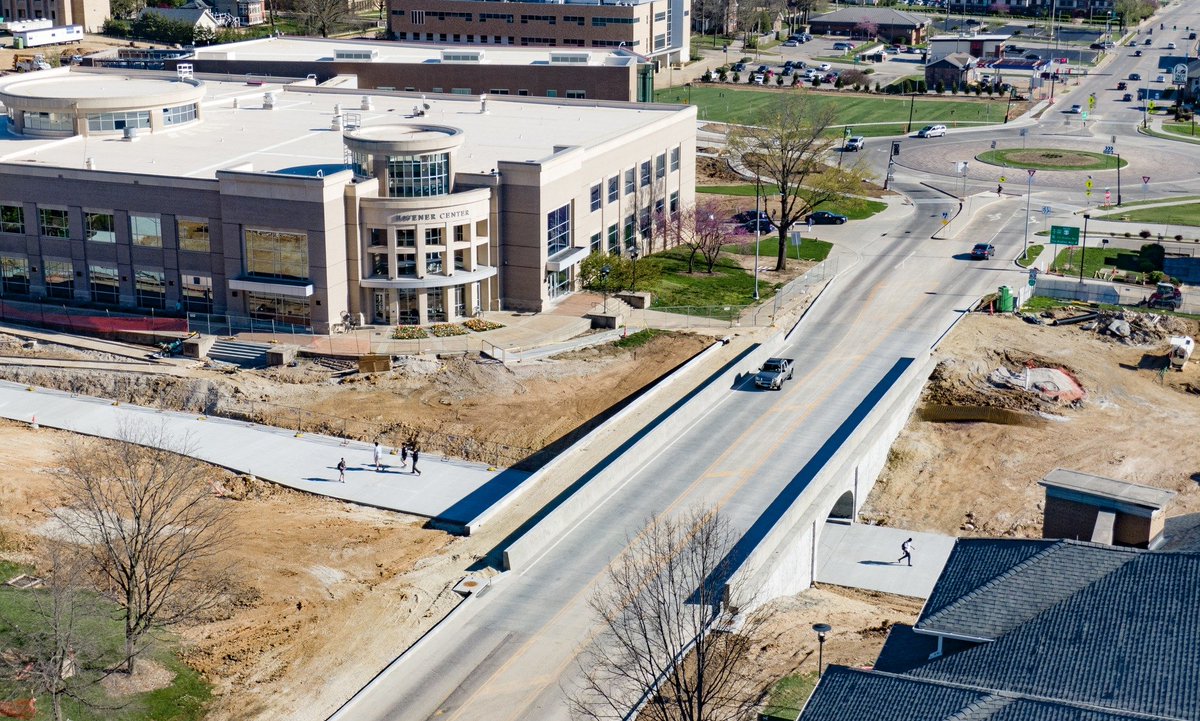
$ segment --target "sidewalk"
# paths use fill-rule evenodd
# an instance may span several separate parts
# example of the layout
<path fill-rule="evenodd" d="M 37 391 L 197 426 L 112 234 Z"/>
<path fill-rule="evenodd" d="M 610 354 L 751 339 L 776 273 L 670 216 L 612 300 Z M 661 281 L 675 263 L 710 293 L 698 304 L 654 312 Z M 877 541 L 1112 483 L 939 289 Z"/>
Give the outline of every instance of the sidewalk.
<path fill-rule="evenodd" d="M 951 536 L 909 531 L 905 529 L 857 524 L 826 523 L 821 532 L 818 554 L 817 582 L 921 598 L 929 597 L 956 539 Z M 911 567 L 896 562 L 901 555 L 900 545 L 908 538 L 913 538 L 913 562 Z"/>
<path fill-rule="evenodd" d="M 295 489 L 370 506 L 422 516 L 452 524 L 465 524 L 526 478 L 529 474 L 509 469 L 489 470 L 487 466 L 430 455 L 420 457 L 420 477 L 401 469 L 399 456 L 385 455 L 383 472 L 373 470 L 371 445 L 307 433 L 299 436 L 290 430 L 189 413 L 169 412 L 126 404 L 117 405 L 108 400 L 0 381 L 0 417 L 61 429 L 99 437 L 116 438 L 126 425 L 164 425 L 169 434 L 190 447 L 188 456 Z M 348 465 L 345 484 L 338 482 L 337 462 L 344 457 Z"/>

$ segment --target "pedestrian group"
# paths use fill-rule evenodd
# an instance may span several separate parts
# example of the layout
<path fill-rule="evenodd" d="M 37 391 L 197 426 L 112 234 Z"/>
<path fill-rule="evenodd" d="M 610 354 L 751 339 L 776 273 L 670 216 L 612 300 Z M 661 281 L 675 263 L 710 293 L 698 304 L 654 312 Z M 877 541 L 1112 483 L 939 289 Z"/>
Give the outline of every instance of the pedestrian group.
<path fill-rule="evenodd" d="M 422 475 L 418 467 L 419 455 L 419 450 L 414 444 L 404 443 L 400 450 L 402 469 L 411 468 L 410 473 L 418 476 Z M 383 462 L 384 450 L 380 443 L 375 441 L 372 451 L 372 461 L 376 472 L 382 472 L 385 467 Z M 335 467 L 338 472 L 338 482 L 345 483 L 345 474 L 347 467 L 347 463 L 344 457 L 341 457 Z M 411 456 L 411 467 L 408 466 L 408 461 Z"/>

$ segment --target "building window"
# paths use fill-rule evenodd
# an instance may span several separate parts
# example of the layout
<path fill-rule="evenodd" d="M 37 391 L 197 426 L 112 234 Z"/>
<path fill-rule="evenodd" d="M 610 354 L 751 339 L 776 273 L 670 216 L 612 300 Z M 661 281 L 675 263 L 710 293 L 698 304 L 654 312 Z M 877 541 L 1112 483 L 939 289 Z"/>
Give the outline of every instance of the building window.
<path fill-rule="evenodd" d="M 425 229 L 425 234 L 424 241 L 426 246 L 440 246 L 444 245 L 444 228 L 440 227 L 434 227 Z"/>
<path fill-rule="evenodd" d="M 441 289 L 430 289 L 427 293 L 427 318 L 430 323 L 446 322 L 447 320 L 444 296 Z"/>
<path fill-rule="evenodd" d="M 459 225 L 455 225 L 453 229 L 454 233 L 454 243 L 465 243 L 469 241 L 468 232 L 469 225 L 465 224 L 461 224 Z"/>
<path fill-rule="evenodd" d="M 636 191 L 635 170 L 631 168 L 624 171 L 624 193 L 627 195 L 632 194 Z"/>
<path fill-rule="evenodd" d="M 135 293 L 137 306 L 143 308 L 164 309 L 165 305 L 166 294 L 165 289 L 165 278 L 164 271 L 135 269 Z"/>
<path fill-rule="evenodd" d="M 119 275 L 116 267 L 104 265 L 89 265 L 89 282 L 92 301 L 99 304 L 115 305 L 119 303 Z"/>
<path fill-rule="evenodd" d="M 611 254 L 619 254 L 620 248 L 619 226 L 615 223 L 608 226 L 607 239 L 608 252 Z"/>
<path fill-rule="evenodd" d="M 467 270 L 466 262 L 470 250 L 466 249 L 459 249 L 454 251 L 454 269 L 463 271 Z"/>
<path fill-rule="evenodd" d="M 178 245 L 180 250 L 205 253 L 210 252 L 209 222 L 205 220 L 192 220 L 178 219 L 177 224 Z"/>
<path fill-rule="evenodd" d="M 555 89 L 548 89 L 546 92 L 546 97 L 557 97 L 557 90 Z"/>
<path fill-rule="evenodd" d="M 144 111 L 112 112 L 97 114 L 89 114 L 87 117 L 89 132 L 103 132 L 122 131 L 127 128 L 141 128 L 145 129 L 150 127 L 150 114 L 148 110 Z"/>
<path fill-rule="evenodd" d="M 420 322 L 418 301 L 415 289 L 397 289 L 398 311 L 397 320 L 399 324 L 417 324 Z"/>
<path fill-rule="evenodd" d="M 547 215 L 547 254 L 551 255 L 571 247 L 571 230 L 570 205 L 564 205 L 558 209 L 551 211 Z"/>
<path fill-rule="evenodd" d="M 636 220 L 635 216 L 631 214 L 626 217 L 624 225 L 624 236 L 625 246 L 632 247 L 635 243 Z"/>
<path fill-rule="evenodd" d="M 414 10 L 410 12 L 410 20 L 411 24 L 418 25 L 425 23 L 425 16 L 427 12 L 423 11 Z"/>
<path fill-rule="evenodd" d="M 680 170 L 680 156 L 681 154 L 679 146 L 671 149 L 670 158 L 670 169 L 672 172 Z"/>
<path fill-rule="evenodd" d="M 643 187 L 649 186 L 651 182 L 651 165 L 650 161 L 646 161 L 641 164 L 640 182 L 640 186 Z"/>
<path fill-rule="evenodd" d="M 30 289 L 28 260 L 22 257 L 0 256 L 0 281 L 3 293 L 7 295 L 27 295 Z"/>
<path fill-rule="evenodd" d="M 309 276 L 308 257 L 308 240 L 306 234 L 252 229 L 247 228 L 244 232 L 245 238 L 245 270 L 248 275 L 291 280 L 307 280 Z"/>
<path fill-rule="evenodd" d="M 44 260 L 44 278 L 48 297 L 71 300 L 74 293 L 74 268 L 71 260 Z"/>
<path fill-rule="evenodd" d="M 569 99 L 586 99 L 586 91 L 582 90 L 565 90 L 565 97 Z"/>
<path fill-rule="evenodd" d="M 458 318 L 462 318 L 467 315 L 466 311 L 464 286 L 459 286 L 453 287 L 454 305 L 454 317 Z"/>
<path fill-rule="evenodd" d="M 427 252 L 425 255 L 425 272 L 428 274 L 443 274 L 443 256 L 441 252 Z"/>
<path fill-rule="evenodd" d="M 569 293 L 571 289 L 570 284 L 570 270 L 561 270 L 559 271 L 552 271 L 547 273 L 547 284 L 549 297 L 554 298 L 560 297 Z"/>
<path fill-rule="evenodd" d="M 603 236 L 602 233 L 596 233 L 591 236 L 589 248 L 591 253 L 596 253 L 602 251 L 602 240 Z"/>
<path fill-rule="evenodd" d="M 619 195 L 619 190 L 620 184 L 619 179 L 616 175 L 608 179 L 608 190 L 607 199 L 609 203 L 617 202 Z"/>
<path fill-rule="evenodd" d="M 414 253 L 397 254 L 397 276 L 416 277 L 416 257 Z"/>
<path fill-rule="evenodd" d="M 164 108 L 162 112 L 164 126 L 178 125 L 194 121 L 196 120 L 197 110 L 197 105 L 194 103 L 174 107 Z"/>
<path fill-rule="evenodd" d="M 652 217 L 650 207 L 645 207 L 639 213 L 639 226 L 641 238 L 644 240 L 649 238 L 652 230 Z"/>
<path fill-rule="evenodd" d="M 657 156 L 655 160 L 655 176 L 658 180 L 664 178 L 666 174 L 666 157 L 665 153 Z"/>
<path fill-rule="evenodd" d="M 388 157 L 387 165 L 388 189 L 390 197 L 426 197 L 444 195 L 450 192 L 449 153 L 439 153 L 430 155 L 414 156 L 396 156 Z M 434 92 L 441 92 L 435 88 Z"/>
<path fill-rule="evenodd" d="M 599 183 L 592 186 L 590 190 L 590 210 L 593 212 L 601 210 L 602 200 L 602 187 Z"/>
<path fill-rule="evenodd" d="M 268 320 L 297 325 L 307 326 L 310 321 L 310 308 L 307 299 L 297 298 L 273 294 L 252 292 L 245 293 L 248 311 L 252 318 L 262 320 Z"/>
<path fill-rule="evenodd" d="M 0 232 L 20 234 L 25 234 L 25 229 L 23 207 L 18 205 L 0 205 Z"/>
<path fill-rule="evenodd" d="M 665 202 L 663 198 L 659 198 L 655 200 L 655 207 L 654 209 L 655 215 L 661 216 L 663 214 L 665 206 Z"/>
<path fill-rule="evenodd" d="M 112 243 L 116 242 L 114 216 L 110 213 L 101 213 L 85 212 L 84 216 L 85 224 L 85 233 L 87 240 L 97 242 Z"/>
<path fill-rule="evenodd" d="M 397 246 L 403 248 L 415 248 L 415 229 L 411 228 L 405 228 L 401 229 L 397 229 L 396 234 Z"/>
<path fill-rule="evenodd" d="M 52 238 L 69 238 L 70 236 L 67 210 L 39 208 L 40 234 L 45 237 Z"/>
<path fill-rule="evenodd" d="M 64 113 L 40 112 L 25 111 L 24 116 L 24 128 L 30 130 L 57 131 L 74 131 L 74 120 L 72 115 Z"/>
<path fill-rule="evenodd" d="M 130 227 L 132 243 L 136 246 L 151 247 L 162 247 L 161 226 L 161 220 L 159 216 L 147 216 L 130 214 Z"/>
<path fill-rule="evenodd" d="M 670 194 L 669 205 L 669 213 L 673 216 L 679 213 L 679 191 L 675 191 Z"/>
<path fill-rule="evenodd" d="M 388 256 L 384 253 L 371 253 L 369 256 L 371 264 L 371 277 L 380 278 L 385 278 L 389 277 L 388 260 Z"/>
<path fill-rule="evenodd" d="M 204 313 L 211 313 L 213 309 L 212 294 L 212 280 L 210 276 L 197 274 L 186 273 L 181 276 L 181 296 L 184 309 L 189 312 Z"/>

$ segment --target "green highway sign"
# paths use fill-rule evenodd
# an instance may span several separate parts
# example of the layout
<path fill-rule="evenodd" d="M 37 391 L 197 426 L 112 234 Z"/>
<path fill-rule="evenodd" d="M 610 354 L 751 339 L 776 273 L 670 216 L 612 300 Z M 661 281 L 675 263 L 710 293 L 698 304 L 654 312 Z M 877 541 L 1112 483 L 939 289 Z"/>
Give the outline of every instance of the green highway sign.
<path fill-rule="evenodd" d="M 1080 233 L 1079 228 L 1066 226 L 1051 226 L 1051 245 L 1065 245 L 1074 246 L 1079 244 L 1079 237 Z"/>

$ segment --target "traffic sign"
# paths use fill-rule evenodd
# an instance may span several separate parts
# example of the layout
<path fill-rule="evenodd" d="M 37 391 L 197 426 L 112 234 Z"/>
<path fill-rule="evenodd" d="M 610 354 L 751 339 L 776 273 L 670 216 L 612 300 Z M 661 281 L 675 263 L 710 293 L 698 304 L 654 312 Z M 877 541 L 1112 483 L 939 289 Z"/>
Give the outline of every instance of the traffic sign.
<path fill-rule="evenodd" d="M 1028 284 L 1031 288 L 1035 286 L 1038 275 L 1039 272 L 1037 268 L 1030 268 L 1028 276 Z"/>
<path fill-rule="evenodd" d="M 1089 177 L 1085 182 L 1085 186 L 1088 190 L 1092 189 L 1094 184 L 1092 179 Z"/>
<path fill-rule="evenodd" d="M 1041 210 L 1042 214 L 1046 216 L 1050 216 L 1052 214 L 1052 210 L 1051 206 L 1043 206 Z"/>
<path fill-rule="evenodd" d="M 1028 169 L 1027 171 L 1028 175 L 1032 178 L 1036 173 L 1036 169 Z"/>
<path fill-rule="evenodd" d="M 994 149 L 997 147 L 997 142 L 996 140 L 992 140 L 991 143 L 991 148 Z"/>
<path fill-rule="evenodd" d="M 1148 184 L 1150 180 L 1150 176 L 1142 176 L 1142 180 L 1143 184 Z"/>
<path fill-rule="evenodd" d="M 1183 85 L 1187 84 L 1188 76 L 1188 65 L 1181 63 L 1175 65 L 1172 72 L 1173 78 L 1173 84 L 1178 85 Z"/>
<path fill-rule="evenodd" d="M 949 215 L 949 213 L 945 211 L 944 210 L 941 214 L 941 218 L 944 220 L 948 219 Z"/>
<path fill-rule="evenodd" d="M 1081 115 L 1081 119 L 1085 122 L 1088 118 L 1088 111 L 1082 111 Z"/>
<path fill-rule="evenodd" d="M 1021 128 L 1019 132 L 1020 137 L 1026 137 L 1028 133 L 1028 129 L 1026 128 Z"/>
<path fill-rule="evenodd" d="M 1107 205 L 1111 204 L 1111 191 L 1107 190 L 1105 192 L 1105 204 Z"/>
<path fill-rule="evenodd" d="M 1001 175 L 999 178 L 999 182 L 1002 183 L 1007 182 L 1006 176 Z"/>
<path fill-rule="evenodd" d="M 1063 245 L 1074 246 L 1079 244 L 1079 228 L 1070 226 L 1051 226 L 1051 244 L 1056 245 Z"/>
<path fill-rule="evenodd" d="M 1105 146 L 1103 153 L 1106 155 L 1115 155 L 1115 149 L 1113 145 Z"/>

